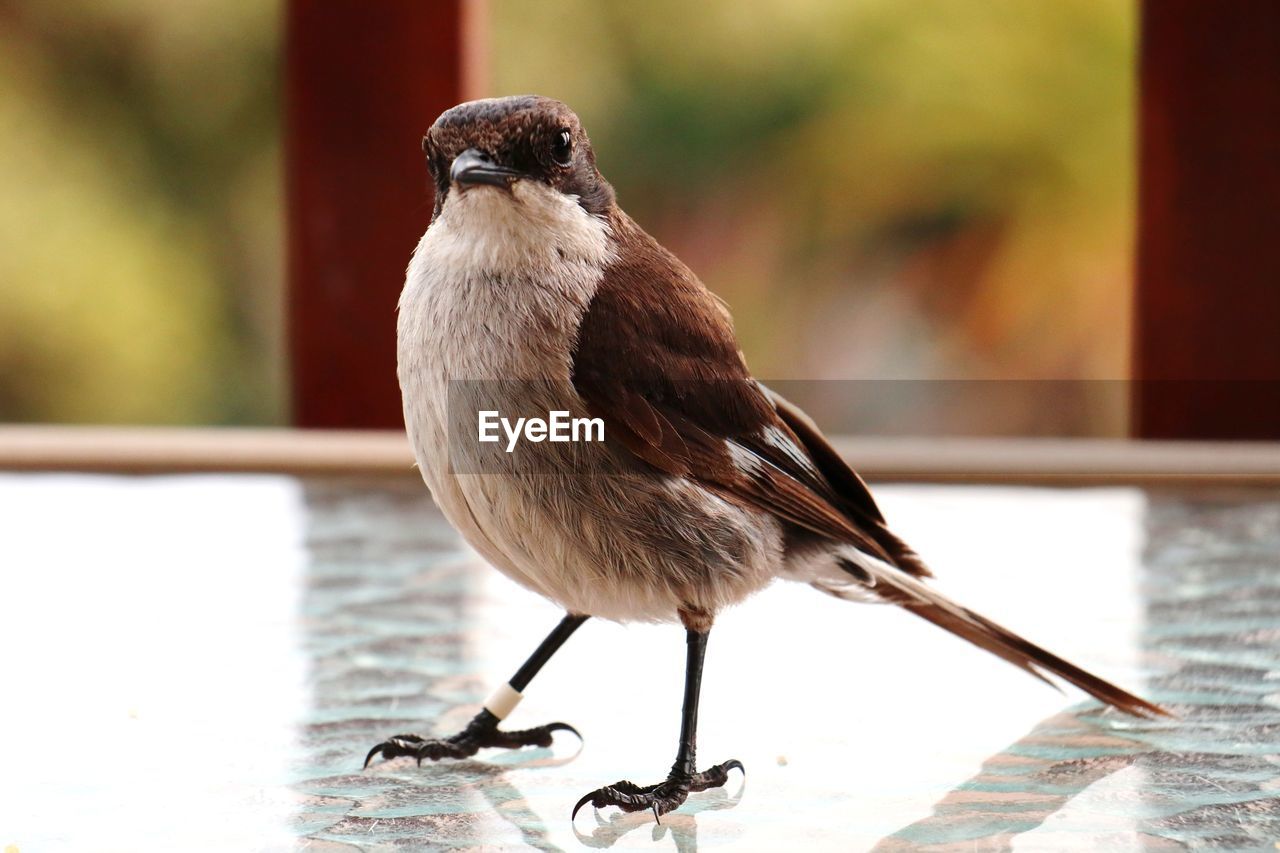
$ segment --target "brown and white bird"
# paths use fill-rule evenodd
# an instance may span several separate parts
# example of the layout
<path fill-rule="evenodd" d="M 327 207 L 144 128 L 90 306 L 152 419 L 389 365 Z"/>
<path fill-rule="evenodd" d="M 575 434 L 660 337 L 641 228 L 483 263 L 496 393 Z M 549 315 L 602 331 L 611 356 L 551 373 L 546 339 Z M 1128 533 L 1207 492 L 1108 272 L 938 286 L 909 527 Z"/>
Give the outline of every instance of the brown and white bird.
<path fill-rule="evenodd" d="M 368 757 L 433 759 L 467 757 L 483 747 L 547 746 L 563 722 L 517 732 L 498 729 L 531 679 L 567 638 L 591 615 L 618 621 L 681 622 L 687 633 L 686 687 L 677 757 L 664 781 L 647 787 L 620 781 L 588 793 L 578 804 L 666 813 L 682 804 L 690 792 L 723 785 L 736 760 L 698 771 L 695 761 L 697 710 L 705 646 L 717 613 L 782 577 L 843 598 L 891 602 L 1042 679 L 1053 674 L 1129 714 L 1161 715 L 1165 712 L 943 597 L 926 583 L 930 572 L 910 548 L 890 530 L 868 489 L 804 413 L 751 378 L 726 309 L 682 262 L 637 225 L 618 205 L 577 116 L 561 102 L 536 95 L 466 102 L 441 114 L 422 141 L 436 190 L 434 216 L 409 265 L 398 314 L 398 368 L 408 434 L 424 479 L 445 516 L 486 560 L 519 583 L 561 605 L 567 614 L 512 679 L 495 693 L 463 732 L 440 740 L 399 734 L 372 748 Z M 476 439 L 479 411 L 521 414 L 560 411 L 604 421 L 604 443 L 541 442 L 509 455 Z"/>

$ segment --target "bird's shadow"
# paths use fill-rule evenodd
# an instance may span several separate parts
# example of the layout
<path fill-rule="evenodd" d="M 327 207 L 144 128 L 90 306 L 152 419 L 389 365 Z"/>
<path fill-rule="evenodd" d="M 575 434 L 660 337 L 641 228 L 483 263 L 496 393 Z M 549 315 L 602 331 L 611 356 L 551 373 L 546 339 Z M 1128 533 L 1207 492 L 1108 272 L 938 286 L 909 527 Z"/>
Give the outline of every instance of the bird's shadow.
<path fill-rule="evenodd" d="M 746 783 L 744 779 L 737 791 L 732 796 L 721 787 L 691 797 L 678 811 L 663 816 L 660 822 L 656 822 L 651 812 L 611 813 L 606 820 L 598 810 L 591 809 L 596 823 L 590 834 L 583 834 L 575 823 L 573 827 L 575 836 L 584 847 L 599 849 L 609 849 L 623 837 L 645 826 L 651 827 L 653 842 L 661 841 L 669 832 L 679 853 L 692 853 L 698 848 L 697 817 L 700 812 L 733 809 L 739 804 L 745 792 Z"/>
<path fill-rule="evenodd" d="M 551 841 L 544 819 L 529 806 L 526 797 L 509 775 L 510 771 L 538 767 L 556 767 L 564 765 L 575 759 L 583 747 L 580 743 L 577 751 L 567 757 L 557 758 L 548 749 L 522 750 L 508 754 L 509 760 L 481 765 L 485 768 L 483 777 L 472 784 L 496 815 L 514 827 L 520 833 L 523 844 L 538 850 L 564 852 L 561 848 Z"/>
<path fill-rule="evenodd" d="M 562 767 L 576 759 L 582 747 L 569 755 L 557 756 L 549 749 L 518 750 L 497 755 L 490 761 L 463 760 L 454 765 L 454 771 L 462 776 L 461 784 L 477 792 L 488 805 L 493 813 L 518 831 L 524 844 L 538 850 L 564 852 L 552 840 L 543 817 L 532 809 L 515 779 L 522 769 Z M 706 811 L 717 811 L 735 808 L 745 795 L 745 778 L 731 796 L 723 787 L 692 795 L 678 811 L 663 816 L 657 823 L 650 812 L 631 813 L 591 811 L 595 824 L 589 833 L 582 832 L 576 823 L 572 826 L 575 837 L 582 846 L 595 849 L 611 848 L 624 837 L 646 826 L 651 828 L 653 841 L 658 842 L 670 835 L 679 853 L 692 853 L 698 849 L 697 814 Z"/>
<path fill-rule="evenodd" d="M 984 760 L 980 772 L 955 788 L 934 804 L 930 815 L 899 829 L 874 845 L 874 851 L 901 851 L 925 849 L 979 849 L 994 851 L 1012 850 L 1015 837 L 1039 827 L 1091 785 L 1130 767 L 1154 749 L 1143 738 L 1112 724 L 1111 712 L 1093 709 L 1060 713 L 1046 719 L 1008 748 Z M 1009 812 L 1010 783 L 1026 794 L 1026 802 L 1017 807 L 1016 820 Z M 993 834 L 992 816 L 1005 814 L 1004 827 Z M 1153 727 L 1172 724 L 1152 723 Z"/>
<path fill-rule="evenodd" d="M 433 764 L 415 765 L 412 759 L 398 758 L 378 765 L 373 772 L 361 775 L 377 777 L 390 784 L 416 789 L 424 785 L 423 770 L 438 771 L 429 786 L 442 783 L 456 790 L 467 790 L 479 795 L 492 813 L 518 831 L 524 844 L 537 850 L 564 851 L 551 840 L 546 821 L 528 805 L 528 800 L 513 779 L 523 770 L 553 768 L 566 765 L 577 759 L 583 747 L 580 741 L 577 747 L 571 754 L 557 754 L 553 748 L 520 749 L 497 753 L 485 760 L 465 759 L 443 765 Z M 456 832 L 462 825 L 456 825 L 449 831 Z"/>

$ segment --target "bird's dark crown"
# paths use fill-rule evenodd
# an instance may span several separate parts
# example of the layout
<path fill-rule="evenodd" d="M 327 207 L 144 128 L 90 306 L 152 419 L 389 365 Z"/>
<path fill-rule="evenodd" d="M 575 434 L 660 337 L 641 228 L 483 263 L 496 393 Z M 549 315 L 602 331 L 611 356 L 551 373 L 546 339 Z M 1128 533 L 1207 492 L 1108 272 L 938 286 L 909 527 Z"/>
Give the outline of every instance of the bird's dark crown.
<path fill-rule="evenodd" d="M 535 94 L 465 102 L 444 112 L 434 123 L 422 141 L 436 189 L 436 211 L 438 215 L 453 185 L 450 173 L 454 160 L 467 151 L 479 152 L 500 167 L 512 170 L 522 179 L 540 181 L 563 193 L 576 196 L 584 209 L 596 215 L 604 215 L 614 202 L 613 190 L 598 171 L 590 142 L 576 114 L 565 103 Z M 556 142 L 566 130 L 571 143 L 568 160 L 557 162 Z"/>

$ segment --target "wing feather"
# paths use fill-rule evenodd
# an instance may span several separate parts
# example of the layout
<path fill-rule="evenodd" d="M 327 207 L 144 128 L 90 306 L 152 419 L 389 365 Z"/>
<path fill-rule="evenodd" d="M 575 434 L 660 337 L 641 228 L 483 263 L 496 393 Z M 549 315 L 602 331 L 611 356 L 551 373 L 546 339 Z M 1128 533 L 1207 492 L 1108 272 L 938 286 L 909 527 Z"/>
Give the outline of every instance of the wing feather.
<path fill-rule="evenodd" d="M 752 379 L 739 350 L 728 314 L 685 267 L 624 216 L 615 221 L 615 235 L 625 245 L 619 260 L 608 268 L 582 322 L 573 361 L 572 382 L 592 414 L 605 420 L 607 431 L 638 458 L 671 475 L 692 478 L 727 499 L 760 509 L 819 536 L 848 544 L 890 564 L 907 555 L 906 570 L 920 573 L 912 551 L 889 533 L 864 484 L 848 469 L 839 469 L 817 444 L 803 437 L 820 435 L 796 409 Z"/>

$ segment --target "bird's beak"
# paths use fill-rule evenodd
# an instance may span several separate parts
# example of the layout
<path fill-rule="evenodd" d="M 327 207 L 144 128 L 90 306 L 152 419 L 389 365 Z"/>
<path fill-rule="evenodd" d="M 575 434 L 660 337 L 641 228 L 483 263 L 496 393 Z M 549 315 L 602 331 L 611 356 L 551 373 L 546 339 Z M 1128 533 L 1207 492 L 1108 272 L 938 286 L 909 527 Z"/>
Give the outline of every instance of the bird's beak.
<path fill-rule="evenodd" d="M 467 149 L 455 158 L 450 169 L 450 178 L 452 182 L 462 186 L 477 185 L 488 185 L 507 188 L 520 176 L 519 172 L 493 163 L 489 156 L 475 149 Z"/>

